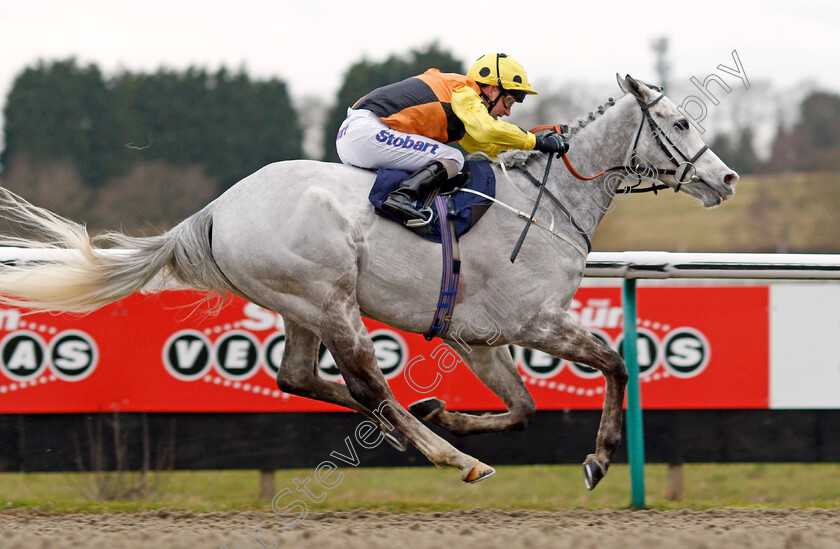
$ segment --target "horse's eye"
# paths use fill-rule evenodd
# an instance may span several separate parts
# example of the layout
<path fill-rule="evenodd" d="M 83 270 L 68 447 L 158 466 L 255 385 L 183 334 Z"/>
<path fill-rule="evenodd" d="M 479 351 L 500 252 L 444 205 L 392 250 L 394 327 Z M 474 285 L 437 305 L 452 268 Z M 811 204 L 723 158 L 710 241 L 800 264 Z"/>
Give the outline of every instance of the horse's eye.
<path fill-rule="evenodd" d="M 684 131 L 689 129 L 689 124 L 687 120 L 685 119 L 681 119 L 679 120 L 673 124 L 674 128 L 681 131 Z"/>

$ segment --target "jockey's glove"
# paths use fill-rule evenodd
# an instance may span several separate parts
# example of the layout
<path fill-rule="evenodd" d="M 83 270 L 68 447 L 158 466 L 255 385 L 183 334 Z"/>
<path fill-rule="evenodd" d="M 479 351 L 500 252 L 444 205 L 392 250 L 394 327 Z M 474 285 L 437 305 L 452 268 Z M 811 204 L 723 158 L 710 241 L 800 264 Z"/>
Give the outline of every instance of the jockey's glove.
<path fill-rule="evenodd" d="M 555 132 L 551 132 L 544 136 L 536 136 L 536 143 L 534 148 L 539 152 L 550 153 L 557 153 L 558 158 L 562 156 L 569 150 L 569 144 L 563 137 L 563 136 Z"/>

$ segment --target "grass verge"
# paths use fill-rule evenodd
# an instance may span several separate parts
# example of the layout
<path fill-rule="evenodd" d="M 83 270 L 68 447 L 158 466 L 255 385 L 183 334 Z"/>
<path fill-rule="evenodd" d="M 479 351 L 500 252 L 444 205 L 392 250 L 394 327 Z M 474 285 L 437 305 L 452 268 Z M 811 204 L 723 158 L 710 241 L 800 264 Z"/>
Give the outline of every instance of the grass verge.
<path fill-rule="evenodd" d="M 593 239 L 594 250 L 655 250 L 689 252 L 757 252 L 834 253 L 840 251 L 840 220 L 835 211 L 840 199 L 840 172 L 821 173 L 790 173 L 744 177 L 738 185 L 735 197 L 714 210 L 704 209 L 699 202 L 683 194 L 664 191 L 657 195 L 619 196 L 613 203 L 614 208 L 604 218 Z"/>
<path fill-rule="evenodd" d="M 557 510 L 574 508 L 617 509 L 629 507 L 631 497 L 629 473 L 627 465 L 614 465 L 605 480 L 591 493 L 584 489 L 580 467 L 567 465 L 541 466 L 501 466 L 495 476 L 477 485 L 464 485 L 453 470 L 438 470 L 432 467 L 402 468 L 343 468 L 327 478 L 336 487 L 325 490 L 316 482 L 314 469 L 284 470 L 275 472 L 275 493 L 287 488 L 292 492 L 278 499 L 279 506 L 287 505 L 298 499 L 305 501 L 310 511 L 361 509 L 433 512 L 482 507 L 510 510 Z M 257 498 L 259 475 L 257 471 L 156 472 L 152 494 L 144 499 L 103 501 L 93 496 L 89 487 L 92 477 L 82 473 L 0 473 L 0 509 L 66 512 L 107 512 L 151 510 L 165 508 L 198 512 L 241 510 L 271 511 L 271 502 Z M 820 508 L 840 506 L 840 464 L 692 464 L 683 466 L 684 496 L 683 501 L 671 501 L 665 497 L 667 486 L 667 466 L 655 464 L 645 466 L 647 507 L 663 509 L 706 509 L 723 507 Z M 297 491 L 295 479 L 304 483 L 308 476 L 312 499 Z"/>

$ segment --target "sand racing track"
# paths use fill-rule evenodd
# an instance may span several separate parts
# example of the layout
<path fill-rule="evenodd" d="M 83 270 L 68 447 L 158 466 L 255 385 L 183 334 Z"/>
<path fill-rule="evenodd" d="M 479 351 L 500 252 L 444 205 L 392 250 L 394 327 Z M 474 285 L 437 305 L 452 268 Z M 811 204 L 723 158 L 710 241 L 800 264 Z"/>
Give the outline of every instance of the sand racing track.
<path fill-rule="evenodd" d="M 195 513 L 164 510 L 138 513 L 94 514 L 53 514 L 28 511 L 8 511 L 0 513 L 0 549 L 65 548 L 184 549 L 211 548 L 241 549 L 265 547 L 382 548 L 410 547 L 419 549 L 448 547 L 489 549 L 538 548 L 567 549 L 654 549 L 669 548 L 692 549 L 824 549 L 840 547 L 840 509 L 816 510 L 784 509 L 780 510 L 734 509 L 703 511 L 640 511 L 624 510 L 594 511 L 578 510 L 543 512 L 517 511 L 475 510 L 428 514 L 369 511 L 328 512 L 310 515 L 293 529 L 285 528 L 278 515 L 256 512 Z"/>

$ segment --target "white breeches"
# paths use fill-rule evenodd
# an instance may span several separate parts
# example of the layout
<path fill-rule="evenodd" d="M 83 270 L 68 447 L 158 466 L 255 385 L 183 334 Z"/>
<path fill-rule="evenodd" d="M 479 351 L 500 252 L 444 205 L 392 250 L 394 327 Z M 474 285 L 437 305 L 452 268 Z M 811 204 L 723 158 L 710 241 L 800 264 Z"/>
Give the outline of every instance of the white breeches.
<path fill-rule="evenodd" d="M 423 136 L 405 133 L 392 129 L 373 113 L 363 109 L 356 110 L 348 109 L 348 115 L 339 130 L 336 140 L 336 146 L 339 157 L 346 164 L 368 169 L 389 168 L 414 172 L 436 161 L 444 161 L 444 165 L 458 165 L 453 175 L 463 167 L 464 161 L 463 154 L 455 148 Z"/>

